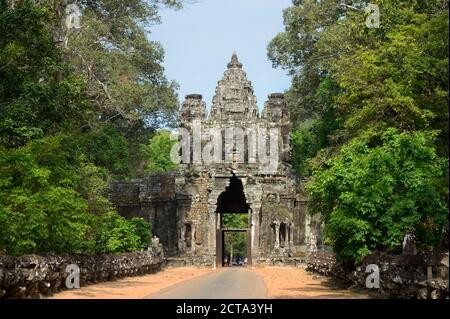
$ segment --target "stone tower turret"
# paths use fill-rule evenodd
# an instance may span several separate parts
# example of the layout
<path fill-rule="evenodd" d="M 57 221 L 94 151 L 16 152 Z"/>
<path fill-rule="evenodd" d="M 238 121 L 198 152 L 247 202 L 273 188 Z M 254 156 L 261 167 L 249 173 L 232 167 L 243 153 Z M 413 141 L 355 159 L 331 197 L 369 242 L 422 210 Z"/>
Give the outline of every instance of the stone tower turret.
<path fill-rule="evenodd" d="M 242 68 L 242 63 L 240 63 L 235 52 L 232 56 L 231 60 L 228 64 L 228 68 L 224 73 L 223 79 L 219 81 L 213 99 L 210 118 L 215 122 L 233 122 L 245 120 L 256 120 L 258 117 L 258 110 L 256 100 L 251 82 L 247 80 L 246 74 Z"/>
<path fill-rule="evenodd" d="M 202 95 L 198 94 L 189 94 L 191 95 L 186 95 L 185 100 L 182 104 L 181 115 L 181 124 L 191 123 L 195 120 L 203 121 L 206 120 L 207 115 L 206 104 L 202 99 Z"/>
<path fill-rule="evenodd" d="M 278 124 L 285 124 L 290 121 L 289 109 L 288 109 L 284 94 L 280 93 L 273 93 L 268 96 L 269 99 L 265 103 L 261 118 L 266 121 Z"/>
<path fill-rule="evenodd" d="M 291 135 L 292 125 L 290 119 L 290 115 L 286 100 L 283 93 L 273 93 L 268 96 L 269 99 L 265 102 L 264 109 L 262 113 L 261 118 L 263 125 L 268 128 L 279 128 L 281 135 L 281 140 L 279 141 L 281 153 L 280 154 L 280 159 L 284 162 L 288 162 L 291 156 L 292 147 L 290 133 Z"/>

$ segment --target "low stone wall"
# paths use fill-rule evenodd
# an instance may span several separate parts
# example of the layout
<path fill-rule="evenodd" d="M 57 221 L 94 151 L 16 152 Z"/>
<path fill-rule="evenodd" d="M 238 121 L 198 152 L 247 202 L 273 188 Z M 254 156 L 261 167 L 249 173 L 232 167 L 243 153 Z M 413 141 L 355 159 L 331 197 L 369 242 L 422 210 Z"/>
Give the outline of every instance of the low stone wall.
<path fill-rule="evenodd" d="M 77 265 L 80 269 L 80 287 L 95 283 L 114 280 L 125 277 L 148 274 L 158 272 L 164 265 L 164 256 L 161 249 L 153 247 L 147 251 L 120 254 L 86 255 L 27 255 L 15 257 L 0 254 L 0 298 L 41 298 L 50 296 L 55 293 L 66 289 L 66 279 L 69 275 L 66 271 L 66 267 L 71 264 Z"/>
<path fill-rule="evenodd" d="M 214 256 L 209 257 L 205 256 L 199 256 L 197 257 L 172 257 L 166 258 L 166 265 L 169 267 L 184 267 L 188 266 L 203 267 L 213 267 L 215 263 L 211 260 L 214 260 Z"/>
<path fill-rule="evenodd" d="M 164 250 L 166 256 L 177 256 L 179 253 L 179 232 L 180 222 L 179 217 L 186 213 L 190 209 L 191 201 L 191 194 L 177 193 L 176 190 L 175 179 L 176 173 L 151 173 L 140 179 L 135 179 L 130 181 L 118 180 L 112 181 L 108 188 L 108 198 L 115 206 L 119 214 L 128 219 L 135 217 L 139 217 L 143 218 L 149 222 L 152 228 L 152 234 L 159 238 Z"/>
<path fill-rule="evenodd" d="M 259 258 L 256 263 L 256 266 L 260 266 L 264 267 L 268 266 L 273 267 L 291 267 L 304 268 L 306 264 L 306 260 L 305 257 L 297 256 L 299 257 L 277 257 L 263 258 Z"/>
<path fill-rule="evenodd" d="M 337 264 L 335 255 L 333 253 L 321 252 L 308 253 L 306 257 L 307 270 L 313 272 L 326 276 L 330 276 L 337 279 L 336 270 L 343 269 L 342 265 L 335 265 Z"/>
<path fill-rule="evenodd" d="M 366 288 L 366 279 L 370 273 L 365 273 L 367 265 L 372 264 L 377 265 L 379 269 L 380 279 L 380 286 L 377 291 L 383 296 L 391 298 L 410 298 L 433 299 L 448 299 L 449 261 L 449 253 L 428 255 L 392 255 L 379 253 L 367 256 L 363 259 L 361 265 L 355 269 L 352 265 L 346 265 L 336 261 L 334 253 L 315 252 L 307 255 L 307 270 L 323 275 L 332 277 L 341 282 L 345 282 L 349 285 L 356 285 L 362 288 Z"/>

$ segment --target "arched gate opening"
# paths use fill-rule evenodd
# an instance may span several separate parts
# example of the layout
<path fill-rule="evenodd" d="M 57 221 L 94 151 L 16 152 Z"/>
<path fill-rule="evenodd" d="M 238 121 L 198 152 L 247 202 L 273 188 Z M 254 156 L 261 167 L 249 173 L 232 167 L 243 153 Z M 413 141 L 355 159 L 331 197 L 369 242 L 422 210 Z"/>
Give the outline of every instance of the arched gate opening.
<path fill-rule="evenodd" d="M 229 186 L 219 196 L 217 202 L 217 207 L 216 211 L 218 220 L 216 234 L 216 263 L 217 267 L 246 265 L 250 267 L 252 263 L 251 252 L 251 209 L 246 200 L 242 181 L 233 174 L 230 180 Z"/>

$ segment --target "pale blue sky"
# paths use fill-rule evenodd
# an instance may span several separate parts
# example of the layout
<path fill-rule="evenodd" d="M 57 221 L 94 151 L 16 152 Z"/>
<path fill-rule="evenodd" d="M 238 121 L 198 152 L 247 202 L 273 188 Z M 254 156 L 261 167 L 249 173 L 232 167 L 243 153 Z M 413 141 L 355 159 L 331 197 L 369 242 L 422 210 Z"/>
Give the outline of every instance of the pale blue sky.
<path fill-rule="evenodd" d="M 267 46 L 270 41 L 278 32 L 283 31 L 283 25 L 282 10 L 291 5 L 291 0 L 199 0 L 185 6 L 182 10 L 177 11 L 164 9 L 160 12 L 162 24 L 154 26 L 149 39 L 161 42 L 165 50 L 165 66 L 168 79 L 175 80 L 180 84 L 179 99 L 183 101 L 186 94 L 195 93 L 202 94 L 209 110 L 217 82 L 221 78 L 234 50 L 243 64 L 249 80 L 252 82 L 260 111 L 269 93 L 283 92 L 290 87 L 290 80 L 285 71 L 272 68 L 271 62 L 267 58 Z"/>

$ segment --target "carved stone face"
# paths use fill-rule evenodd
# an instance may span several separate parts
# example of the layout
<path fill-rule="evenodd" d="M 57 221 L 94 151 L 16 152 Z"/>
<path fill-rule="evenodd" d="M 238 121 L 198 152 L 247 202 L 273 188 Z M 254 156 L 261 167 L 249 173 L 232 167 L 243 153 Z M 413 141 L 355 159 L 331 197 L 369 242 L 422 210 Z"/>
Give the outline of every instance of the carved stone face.
<path fill-rule="evenodd" d="M 275 203 L 277 200 L 277 198 L 275 194 L 269 194 L 266 199 L 267 202 L 270 203 Z"/>
<path fill-rule="evenodd" d="M 242 65 L 238 60 L 237 56 L 234 54 L 230 63 L 228 63 L 228 68 L 225 72 L 223 78 L 219 81 L 216 89 L 216 93 L 213 99 L 212 113 L 214 120 L 227 121 L 235 121 L 253 119 L 257 119 L 258 110 L 256 102 L 256 98 L 253 93 L 253 89 L 250 81 L 247 80 L 246 74 L 242 69 Z"/>
<path fill-rule="evenodd" d="M 199 94 L 192 94 L 186 96 L 186 100 L 183 102 L 182 107 L 182 119 L 188 121 L 195 118 L 200 119 L 205 119 L 207 114 L 206 109 L 206 103 L 202 101 L 202 96 Z"/>

